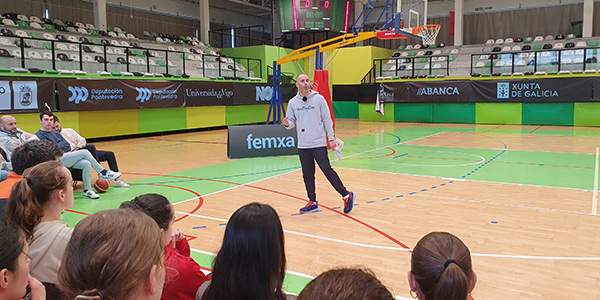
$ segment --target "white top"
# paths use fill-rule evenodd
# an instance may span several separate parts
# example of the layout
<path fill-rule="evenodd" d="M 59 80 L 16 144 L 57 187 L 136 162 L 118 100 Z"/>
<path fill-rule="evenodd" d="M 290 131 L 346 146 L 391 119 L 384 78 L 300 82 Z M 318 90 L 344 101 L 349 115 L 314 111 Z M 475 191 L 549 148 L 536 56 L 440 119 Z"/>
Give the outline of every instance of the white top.
<path fill-rule="evenodd" d="M 71 147 L 71 151 L 85 147 L 87 143 L 85 139 L 74 130 L 71 128 L 63 128 L 61 132 L 60 132 L 64 139 L 69 143 Z"/>
<path fill-rule="evenodd" d="M 44 222 L 37 225 L 33 231 L 33 236 L 29 243 L 29 255 L 31 258 L 30 273 L 33 277 L 42 282 L 46 282 L 58 284 L 58 271 L 61 265 L 66 249 L 68 243 L 72 235 L 73 230 L 60 220 Z"/>

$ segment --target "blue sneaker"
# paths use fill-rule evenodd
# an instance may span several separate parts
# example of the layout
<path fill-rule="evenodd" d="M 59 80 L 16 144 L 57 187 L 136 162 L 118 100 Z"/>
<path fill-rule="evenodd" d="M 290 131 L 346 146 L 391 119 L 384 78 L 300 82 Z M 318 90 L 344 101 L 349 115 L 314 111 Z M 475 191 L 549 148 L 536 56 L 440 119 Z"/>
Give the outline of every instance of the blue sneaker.
<path fill-rule="evenodd" d="M 351 212 L 353 208 L 355 200 L 355 196 L 356 197 L 354 192 L 349 192 L 349 196 L 347 199 L 343 199 L 344 203 L 344 213 L 347 214 Z"/>
<path fill-rule="evenodd" d="M 318 201 L 314 202 L 310 201 L 306 204 L 306 206 L 300 209 L 301 214 L 302 213 L 305 213 L 314 212 L 318 210 Z"/>

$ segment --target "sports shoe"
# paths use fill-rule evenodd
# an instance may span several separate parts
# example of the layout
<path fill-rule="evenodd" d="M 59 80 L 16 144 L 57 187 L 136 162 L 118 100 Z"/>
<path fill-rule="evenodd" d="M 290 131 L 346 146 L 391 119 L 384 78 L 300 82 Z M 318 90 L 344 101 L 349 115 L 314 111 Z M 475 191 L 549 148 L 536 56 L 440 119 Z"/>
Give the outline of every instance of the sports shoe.
<path fill-rule="evenodd" d="M 86 198 L 93 199 L 97 199 L 101 197 L 92 190 L 90 189 L 83 191 L 83 197 Z"/>
<path fill-rule="evenodd" d="M 313 212 L 318 210 L 318 203 L 316 200 L 315 202 L 309 201 L 306 205 L 306 206 L 300 209 L 301 214 L 302 213 L 306 213 Z"/>
<path fill-rule="evenodd" d="M 110 170 L 106 170 L 106 174 L 102 175 L 101 173 L 101 178 L 105 180 L 111 180 L 119 178 L 121 175 L 121 173 L 112 171 Z"/>
<path fill-rule="evenodd" d="M 118 187 L 128 187 L 131 186 L 122 180 L 118 179 L 113 181 L 113 186 Z"/>
<path fill-rule="evenodd" d="M 354 192 L 349 192 L 349 196 L 348 199 L 343 199 L 344 203 L 344 213 L 347 214 L 351 212 L 353 208 L 355 200 L 355 196 L 356 197 Z"/>

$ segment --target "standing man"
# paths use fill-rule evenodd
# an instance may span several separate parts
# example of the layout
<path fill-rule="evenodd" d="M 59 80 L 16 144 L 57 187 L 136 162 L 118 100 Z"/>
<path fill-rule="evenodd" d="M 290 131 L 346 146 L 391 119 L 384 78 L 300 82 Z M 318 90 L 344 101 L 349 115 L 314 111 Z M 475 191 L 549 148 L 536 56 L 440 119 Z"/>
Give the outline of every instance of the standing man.
<path fill-rule="evenodd" d="M 110 151 L 97 150 L 95 145 L 87 143 L 86 139 L 77 133 L 74 129 L 70 128 L 62 128 L 62 124 L 59 119 L 55 114 L 54 117 L 54 123 L 53 127 L 54 131 L 60 133 L 65 140 L 70 144 L 71 148 L 71 152 L 81 149 L 87 149 L 98 162 L 106 161 L 109 165 L 109 169 L 115 172 L 119 172 L 118 166 L 114 152 Z M 113 181 L 113 186 L 120 187 L 129 187 L 129 185 L 120 178 Z"/>
<path fill-rule="evenodd" d="M 303 175 L 304 182 L 309 200 L 306 206 L 300 209 L 301 214 L 318 210 L 318 203 L 316 199 L 315 184 L 315 160 L 331 184 L 343 198 L 344 206 L 344 213 L 349 214 L 353 208 L 355 200 L 355 193 L 347 191 L 338 175 L 332 168 L 329 161 L 327 150 L 328 143 L 331 149 L 335 148 L 333 125 L 328 106 L 323 96 L 312 90 L 308 75 L 300 74 L 295 82 L 298 89 L 298 94 L 289 101 L 286 116 L 282 122 L 288 130 L 296 127 L 298 139 L 298 149 Z"/>

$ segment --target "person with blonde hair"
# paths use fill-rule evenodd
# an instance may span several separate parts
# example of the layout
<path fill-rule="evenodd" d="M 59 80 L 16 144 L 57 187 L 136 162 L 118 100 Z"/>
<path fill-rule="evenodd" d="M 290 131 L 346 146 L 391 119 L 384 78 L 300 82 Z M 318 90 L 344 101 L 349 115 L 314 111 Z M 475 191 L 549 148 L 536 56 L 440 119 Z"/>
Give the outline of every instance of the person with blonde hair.
<path fill-rule="evenodd" d="M 394 300 L 393 296 L 389 290 L 382 284 L 371 270 L 358 268 L 341 268 L 330 270 L 322 273 L 306 285 L 296 300 L 311 300 L 315 299 L 324 300 Z"/>
<path fill-rule="evenodd" d="M 75 226 L 72 237 L 68 244 L 64 261 L 59 272 L 59 285 L 68 300 L 73 299 L 81 300 L 88 299 L 117 300 L 155 300 L 160 299 L 164 283 L 165 273 L 163 264 L 164 254 L 159 227 L 154 220 L 141 211 L 126 209 L 100 211 L 85 218 Z"/>
<path fill-rule="evenodd" d="M 6 222 L 6 220 L 0 220 L 0 299 L 7 300 L 12 300 L 23 299 L 27 292 L 28 285 L 31 291 L 27 296 L 30 300 L 46 300 L 46 292 L 43 285 L 29 274 L 29 268 L 31 261 L 28 255 L 29 249 L 26 240 L 25 234 L 16 225 Z"/>
<path fill-rule="evenodd" d="M 466 245 L 457 237 L 447 232 L 432 232 L 422 237 L 413 250 L 411 260 L 411 269 L 408 274 L 408 278 L 411 291 L 411 295 L 415 293 L 413 297 L 422 300 L 466 300 L 470 298 L 470 293 L 474 289 L 477 279 L 475 272 L 473 272 L 470 252 Z"/>
<path fill-rule="evenodd" d="M 6 209 L 9 221 L 18 226 L 26 233 L 28 239 L 31 261 L 31 275 L 42 282 L 56 284 L 58 271 L 68 242 L 71 237 L 72 231 L 60 218 L 63 211 L 73 206 L 74 200 L 71 173 L 58 161 L 47 161 L 26 169 L 22 177 L 13 187 Z"/>

